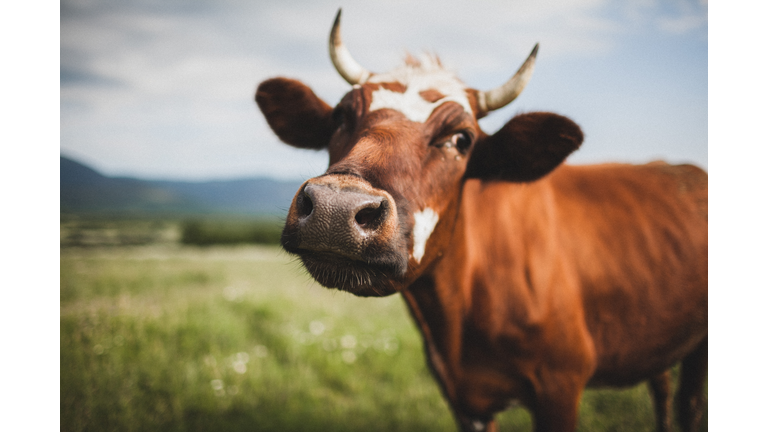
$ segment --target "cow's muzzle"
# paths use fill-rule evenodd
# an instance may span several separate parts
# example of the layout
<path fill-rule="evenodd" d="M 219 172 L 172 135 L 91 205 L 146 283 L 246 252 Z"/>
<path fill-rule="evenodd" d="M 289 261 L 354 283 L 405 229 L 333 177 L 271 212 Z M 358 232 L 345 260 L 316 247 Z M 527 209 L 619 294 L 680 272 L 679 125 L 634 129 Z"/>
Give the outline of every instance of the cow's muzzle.
<path fill-rule="evenodd" d="M 324 286 L 342 289 L 361 295 L 383 295 L 393 293 L 392 280 L 404 275 L 407 268 L 407 256 L 404 242 L 400 234 L 397 206 L 389 193 L 372 187 L 369 183 L 355 176 L 341 175 L 326 175 L 309 180 L 299 190 L 294 199 L 287 218 L 281 241 L 285 251 L 299 255 L 312 276 Z"/>

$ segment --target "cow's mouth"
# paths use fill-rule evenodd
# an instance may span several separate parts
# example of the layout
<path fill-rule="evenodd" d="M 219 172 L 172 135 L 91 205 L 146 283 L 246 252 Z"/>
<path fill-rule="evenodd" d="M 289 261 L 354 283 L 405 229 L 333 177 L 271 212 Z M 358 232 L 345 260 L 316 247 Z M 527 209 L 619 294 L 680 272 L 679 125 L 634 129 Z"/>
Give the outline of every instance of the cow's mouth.
<path fill-rule="evenodd" d="M 385 262 L 364 262 L 351 259 L 334 254 L 313 252 L 309 253 L 297 253 L 310 275 L 319 283 L 328 288 L 334 288 L 349 292 L 355 295 L 364 297 L 373 296 L 387 296 L 397 292 L 396 281 L 404 272 L 399 269 L 397 264 Z"/>

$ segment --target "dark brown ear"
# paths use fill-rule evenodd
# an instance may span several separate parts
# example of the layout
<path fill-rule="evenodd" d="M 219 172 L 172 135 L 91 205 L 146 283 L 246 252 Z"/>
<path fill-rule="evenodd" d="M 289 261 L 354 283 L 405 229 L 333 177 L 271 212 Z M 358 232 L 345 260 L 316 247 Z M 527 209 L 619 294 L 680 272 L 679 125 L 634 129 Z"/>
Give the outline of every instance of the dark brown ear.
<path fill-rule="evenodd" d="M 299 81 L 283 78 L 273 78 L 260 83 L 254 98 L 271 128 L 282 141 L 294 147 L 313 149 L 321 149 L 327 147 L 334 129 L 331 116 L 332 108 L 314 94 L 311 89 Z"/>
<path fill-rule="evenodd" d="M 540 112 L 517 115 L 497 132 L 476 143 L 469 160 L 465 178 L 477 178 L 485 180 L 499 180 L 519 182 L 529 182 L 539 179 L 553 170 L 572 152 L 580 146 L 583 140 L 583 135 L 578 125 L 566 117 L 551 113 Z"/>

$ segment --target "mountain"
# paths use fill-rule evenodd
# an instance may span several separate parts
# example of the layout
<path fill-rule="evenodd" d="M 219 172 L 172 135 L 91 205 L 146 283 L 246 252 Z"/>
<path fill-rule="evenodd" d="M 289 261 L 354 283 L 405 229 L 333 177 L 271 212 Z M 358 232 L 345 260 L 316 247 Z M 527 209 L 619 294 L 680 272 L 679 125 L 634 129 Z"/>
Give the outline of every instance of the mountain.
<path fill-rule="evenodd" d="M 248 178 L 224 181 L 193 182 L 145 180 L 121 177 L 108 177 L 77 161 L 60 156 L 60 213 L 87 213 L 130 216 L 189 215 L 284 215 L 301 183 L 297 181 L 279 181 L 263 178 Z"/>

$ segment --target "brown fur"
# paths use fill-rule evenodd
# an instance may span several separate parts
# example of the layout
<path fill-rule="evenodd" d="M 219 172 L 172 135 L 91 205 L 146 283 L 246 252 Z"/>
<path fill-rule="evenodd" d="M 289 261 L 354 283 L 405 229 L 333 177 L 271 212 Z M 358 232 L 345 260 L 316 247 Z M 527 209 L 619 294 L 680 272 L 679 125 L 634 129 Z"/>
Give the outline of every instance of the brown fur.
<path fill-rule="evenodd" d="M 389 83 L 380 83 L 379 86 L 387 90 L 400 93 L 404 93 L 406 91 L 406 87 L 402 84 L 398 82 L 393 82 Z"/>
<path fill-rule="evenodd" d="M 329 115 L 331 107 L 319 98 L 306 86 L 298 81 L 281 78 L 276 78 L 262 83 L 258 88 L 255 99 L 272 129 L 280 136 L 283 141 L 293 146 L 301 148 L 318 149 L 325 148 L 333 131 L 333 124 Z M 296 128 L 289 119 L 303 118 L 302 127 Z"/>
<path fill-rule="evenodd" d="M 429 90 L 424 90 L 419 93 L 422 98 L 428 102 L 432 103 L 444 98 L 446 96 L 434 89 L 427 89 Z"/>
<path fill-rule="evenodd" d="M 483 419 L 504 408 L 507 400 L 518 399 L 533 411 L 538 430 L 572 430 L 575 426 L 579 395 L 585 385 L 630 385 L 659 375 L 700 346 L 707 346 L 707 222 L 699 216 L 706 211 L 706 174 L 689 166 L 680 168 L 691 176 L 669 174 L 675 167 L 655 165 L 607 165 L 587 167 L 563 166 L 544 179 L 531 184 L 467 181 L 451 244 L 433 270 L 423 275 L 403 294 L 423 332 L 433 367 L 456 411 Z M 669 424 L 668 412 L 659 408 L 659 422 Z M 704 187 L 684 191 L 682 186 L 692 181 Z M 656 405 L 667 406 L 661 399 Z"/>
<path fill-rule="evenodd" d="M 580 396 L 587 385 L 625 386 L 648 380 L 655 400 L 658 430 L 669 428 L 669 368 L 682 360 L 681 383 L 677 397 L 679 418 L 684 431 L 696 429 L 704 401 L 702 391 L 707 365 L 707 173 L 691 165 L 673 166 L 658 162 L 640 166 L 612 164 L 580 167 L 560 165 L 564 158 L 582 144 L 583 133 L 570 119 L 551 113 L 522 113 L 490 137 L 477 127 L 477 120 L 452 101 L 441 105 L 424 124 L 414 123 L 390 108 L 369 112 L 371 93 L 379 84 L 366 84 L 349 92 L 334 110 L 318 100 L 310 90 L 294 80 L 276 79 L 261 85 L 256 99 L 274 131 L 287 143 L 301 147 L 329 149 L 330 163 L 326 174 L 308 182 L 363 192 L 397 209 L 380 213 L 380 229 L 367 232 L 366 243 L 350 243 L 347 254 L 337 254 L 318 245 L 300 246 L 309 211 L 301 212 L 302 185 L 288 214 L 282 245 L 313 265 L 306 267 L 321 283 L 365 296 L 401 292 L 424 338 L 428 362 L 462 430 L 495 430 L 494 415 L 516 400 L 532 411 L 537 431 L 575 431 Z M 420 262 L 406 255 L 413 247 L 414 213 L 428 207 L 441 215 Z M 449 145 L 458 134 L 472 142 L 465 148 Z M 476 108 L 475 90 L 467 90 L 471 105 Z"/>

